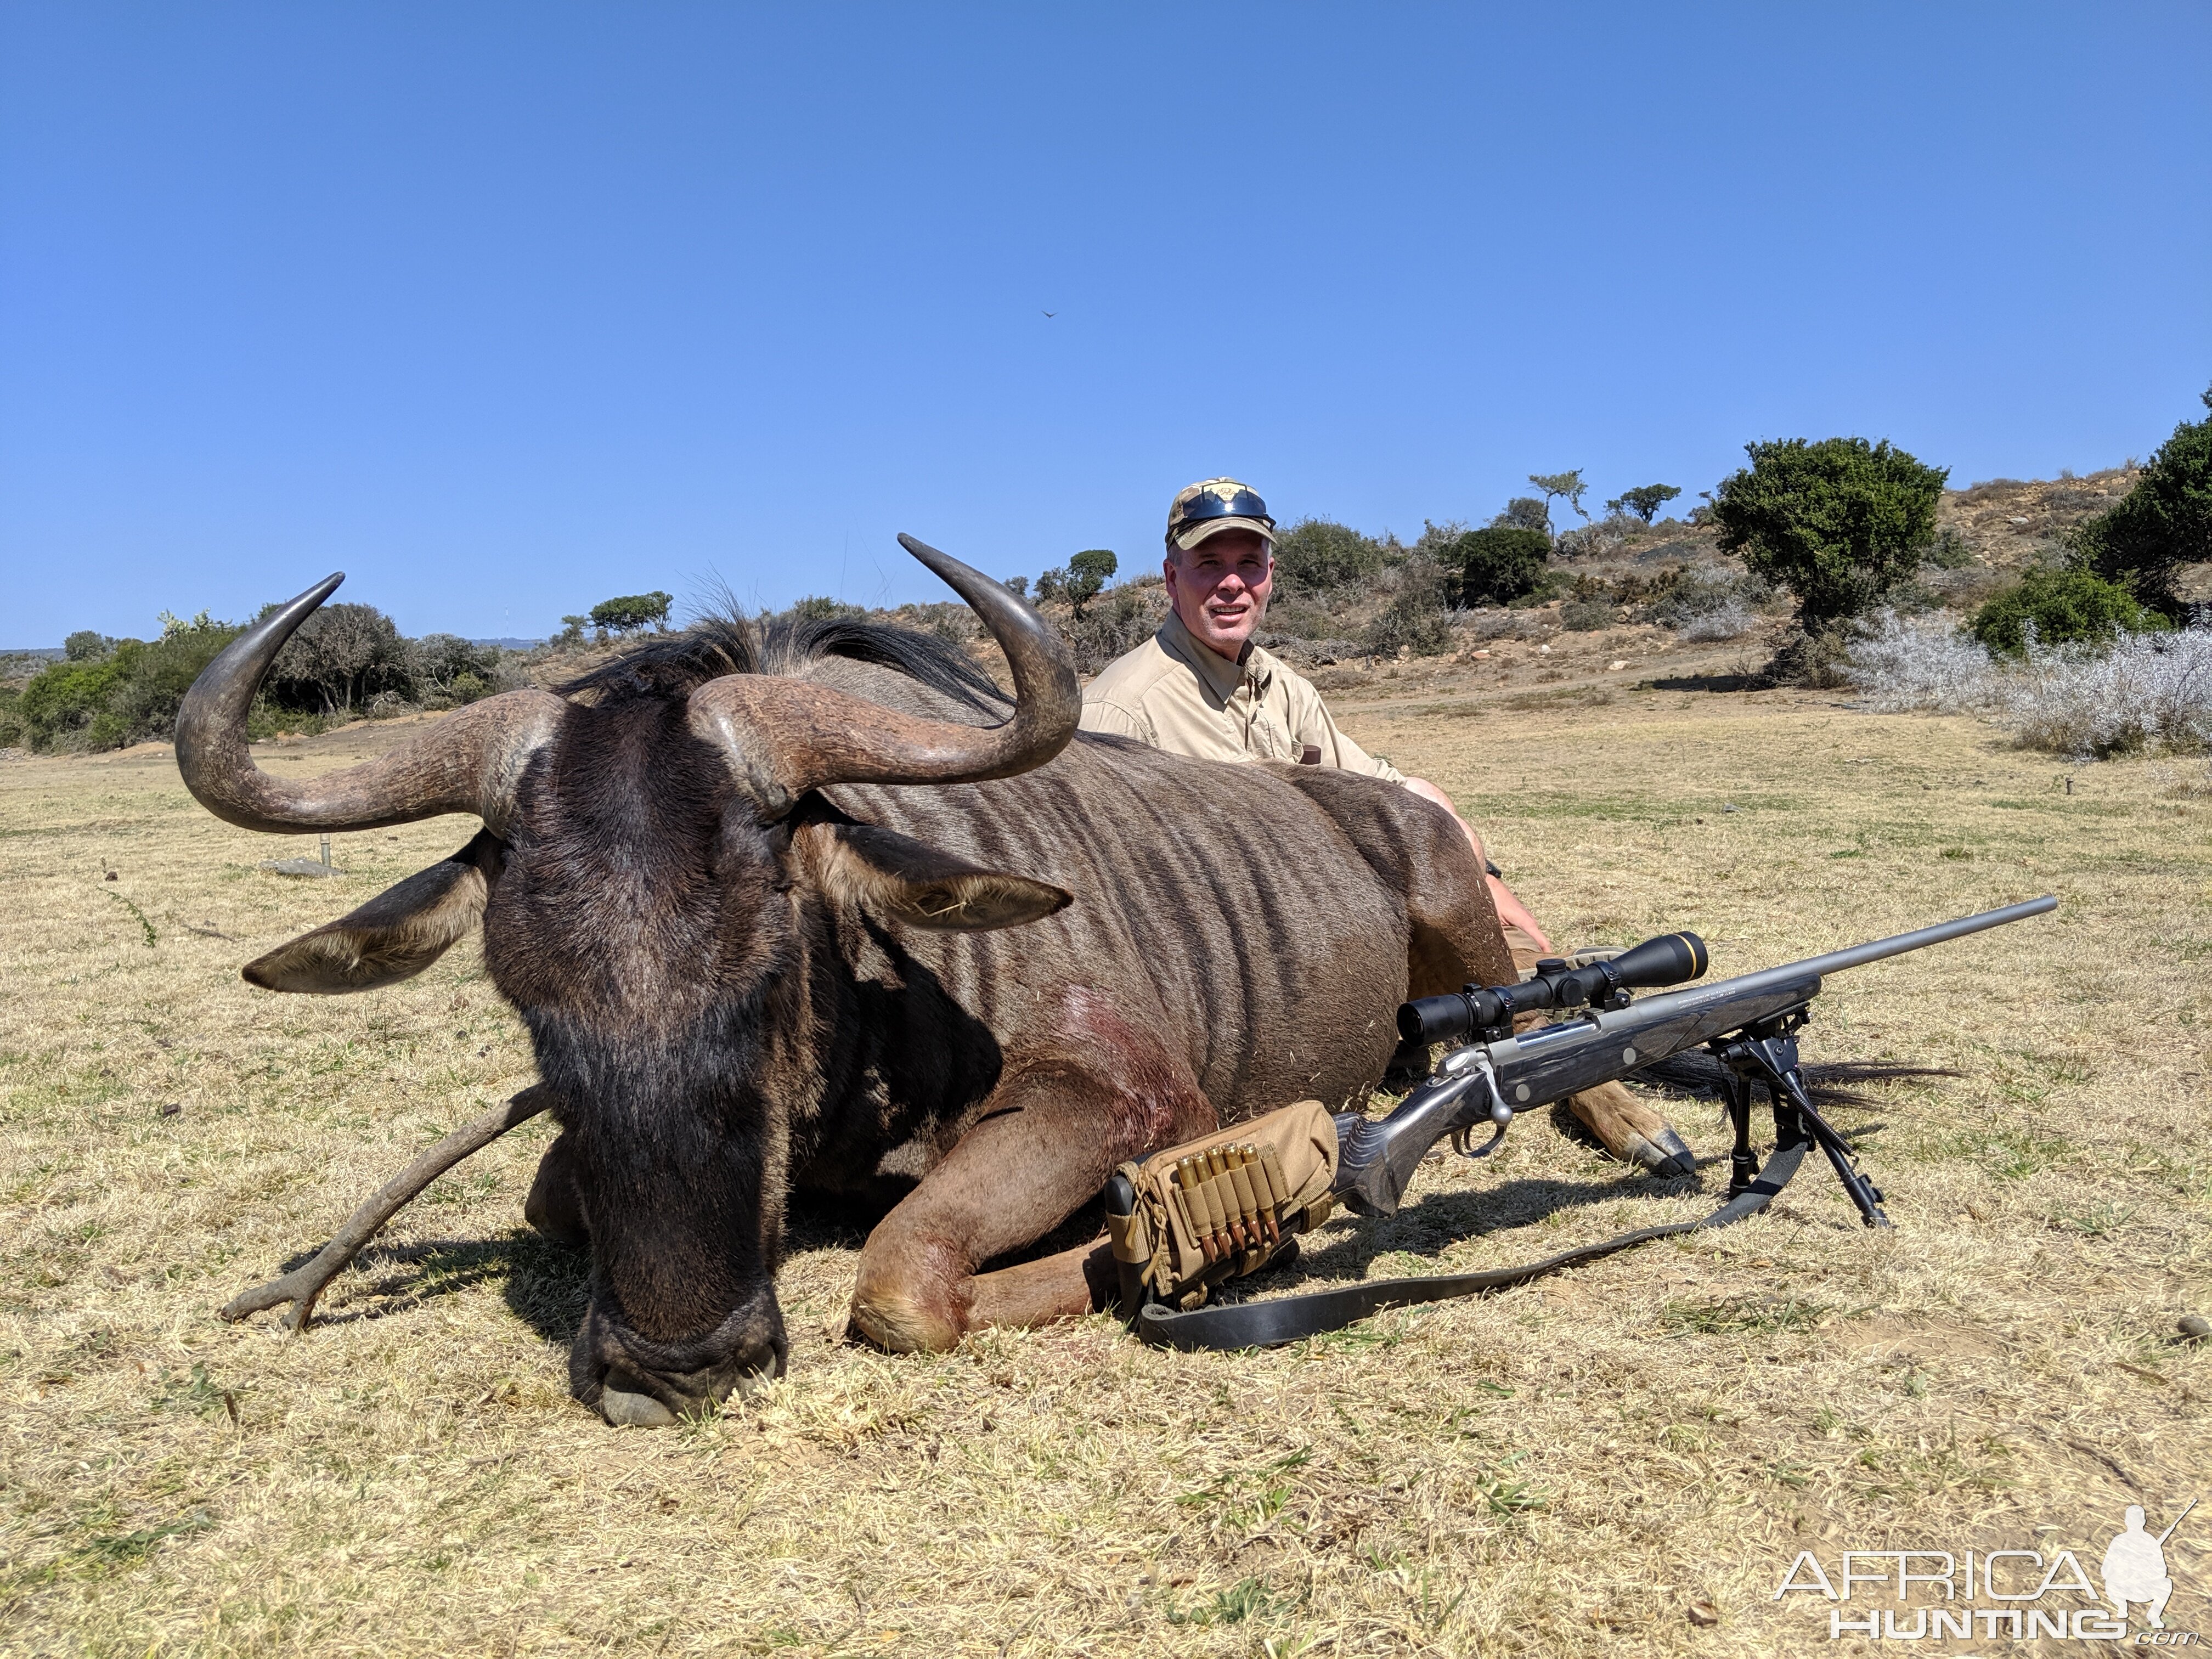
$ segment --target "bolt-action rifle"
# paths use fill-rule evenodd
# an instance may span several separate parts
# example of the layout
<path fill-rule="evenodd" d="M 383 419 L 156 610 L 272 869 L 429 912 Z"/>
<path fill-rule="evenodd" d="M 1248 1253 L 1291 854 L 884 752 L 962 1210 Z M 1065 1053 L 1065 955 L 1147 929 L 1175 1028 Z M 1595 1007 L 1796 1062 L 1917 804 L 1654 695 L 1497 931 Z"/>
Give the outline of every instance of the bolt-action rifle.
<path fill-rule="evenodd" d="M 1850 1145 L 1816 1109 L 1800 1066 L 1797 1036 L 1827 975 L 2056 909 L 2057 899 L 2047 896 L 1793 963 L 1692 987 L 1710 964 L 1705 944 L 1692 933 L 1669 933 L 1603 959 L 1545 959 L 1528 980 L 1407 1001 L 1397 1012 L 1402 1054 L 1457 1043 L 1391 1113 L 1378 1121 L 1352 1112 L 1335 1116 L 1336 1159 L 1329 1188 L 1337 1200 L 1366 1216 L 1395 1214 L 1421 1159 L 1448 1136 L 1465 1156 L 1481 1158 L 1497 1150 L 1516 1115 L 1701 1047 L 1717 1060 L 1734 1137 L 1727 1201 L 1705 1218 L 1641 1230 L 1516 1269 L 1357 1284 L 1300 1296 L 1177 1312 L 1156 1299 L 1139 1309 L 1138 1327 L 1147 1340 L 1189 1348 L 1266 1345 L 1334 1328 L 1381 1308 L 1499 1288 L 1656 1237 L 1733 1223 L 1765 1208 L 1814 1146 L 1822 1151 L 1866 1226 L 1888 1227 L 1880 1190 L 1856 1167 Z M 1752 1145 L 1753 1089 L 1765 1092 L 1772 1110 L 1776 1146 L 1763 1170 Z M 1545 1011 L 1565 1017 L 1515 1035 L 1517 1017 Z M 1480 1146 L 1470 1140 L 1486 1124 L 1491 1133 Z"/>

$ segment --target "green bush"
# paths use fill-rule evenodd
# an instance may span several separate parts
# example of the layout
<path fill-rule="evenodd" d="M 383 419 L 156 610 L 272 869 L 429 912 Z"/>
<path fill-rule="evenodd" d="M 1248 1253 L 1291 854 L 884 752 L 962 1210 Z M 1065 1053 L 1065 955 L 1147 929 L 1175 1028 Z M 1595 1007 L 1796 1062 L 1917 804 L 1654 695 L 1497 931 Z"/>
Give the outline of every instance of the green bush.
<path fill-rule="evenodd" d="M 1079 672 L 1095 673 L 1151 636 L 1158 626 L 1160 617 L 1150 603 L 1146 591 L 1127 583 L 1078 613 L 1062 632 Z"/>
<path fill-rule="evenodd" d="M 211 619 L 204 612 L 189 623 L 165 617 L 165 635 L 139 649 L 113 710 L 120 725 L 120 743 L 168 738 L 173 735 L 176 716 L 185 695 L 204 669 L 243 630 L 239 626 Z"/>
<path fill-rule="evenodd" d="M 471 702 L 486 696 L 495 684 L 499 671 L 499 652 L 496 647 L 479 647 L 452 634 L 433 633 L 413 641 L 413 692 L 425 708 L 438 709 Z"/>
<path fill-rule="evenodd" d="M 1386 550 L 1382 544 L 1348 526 L 1328 520 L 1310 518 L 1297 522 L 1278 536 L 1274 547 L 1275 568 L 1279 577 L 1295 589 L 1319 593 L 1372 578 L 1386 565 Z"/>
<path fill-rule="evenodd" d="M 1749 612 L 1771 601 L 1772 589 L 1759 577 L 1741 576 L 1725 568 L 1711 564 L 1680 567 L 1650 582 L 1643 592 L 1622 594 L 1629 602 L 1644 601 L 1645 607 L 1639 619 L 1680 629 L 1702 618 L 1737 612 L 1747 620 Z"/>
<path fill-rule="evenodd" d="M 107 715 L 110 703 L 126 678 L 137 652 L 145 648 L 140 641 L 123 641 L 107 656 L 94 661 L 58 663 L 31 678 L 16 702 L 16 714 L 29 746 L 35 750 L 50 750 L 58 746 L 114 747 L 121 739 L 112 734 L 116 722 Z"/>
<path fill-rule="evenodd" d="M 1560 624 L 1565 630 L 1581 632 L 1598 630 L 1612 626 L 1615 614 L 1612 606 L 1601 601 L 1590 599 L 1575 599 L 1563 605 L 1559 612 Z"/>
<path fill-rule="evenodd" d="M 184 696 L 203 669 L 242 630 L 234 625 L 212 621 L 204 613 L 189 622 L 165 616 L 165 635 L 151 643 L 130 639 L 111 641 L 107 653 L 93 659 L 58 663 L 33 678 L 16 702 L 15 717 L 30 747 L 107 749 L 170 736 Z"/>
<path fill-rule="evenodd" d="M 2112 509 L 2079 526 L 2072 538 L 2074 557 L 2096 576 L 2129 586 L 2139 599 L 2178 620 L 2183 606 L 2172 586 L 2175 573 L 2181 565 L 2212 560 L 2212 415 L 2196 422 L 2182 422 L 2152 459 L 2128 495 Z M 2212 389 L 2200 395 L 2208 410 L 2212 410 Z"/>
<path fill-rule="evenodd" d="M 1456 579 L 1460 603 L 1466 605 L 1504 605 L 1534 592 L 1545 584 L 1551 547 L 1550 536 L 1540 530 L 1493 525 L 1463 535 L 1448 550 L 1445 564 Z"/>
<path fill-rule="evenodd" d="M 2141 632 L 2159 625 L 2163 620 L 2144 608 L 2125 587 L 2079 567 L 2030 569 L 2018 584 L 1992 597 L 1978 610 L 1968 626 L 1974 637 L 1990 652 L 2014 656 L 2024 654 L 2029 625 L 2040 643 L 2109 641 L 2118 631 Z"/>
<path fill-rule="evenodd" d="M 1856 438 L 1834 438 L 1813 443 L 1802 439 L 1748 444 L 1751 465 L 1723 482 L 1711 511 L 1722 551 L 1741 554 L 1753 573 L 1790 589 L 1797 597 L 1799 621 L 1810 631 L 1871 608 L 1888 590 L 1916 572 L 1934 536 L 1936 508 L 1948 471 L 1924 465 L 1903 450 Z"/>
<path fill-rule="evenodd" d="M 866 614 L 861 607 L 824 596 L 805 596 L 796 601 L 785 614 L 794 620 L 827 620 L 862 617 Z"/>
<path fill-rule="evenodd" d="M 1398 588 L 1389 606 L 1367 627 L 1364 644 L 1375 655 L 1395 655 L 1402 648 L 1415 656 L 1437 655 L 1449 648 L 1453 636 L 1447 605 L 1448 575 L 1443 566 L 1432 558 L 1408 559 L 1401 568 Z"/>
<path fill-rule="evenodd" d="M 1947 526 L 1938 533 L 1925 556 L 1925 562 L 1943 571 L 1954 571 L 1966 568 L 1973 562 L 1973 555 L 1957 529 Z"/>

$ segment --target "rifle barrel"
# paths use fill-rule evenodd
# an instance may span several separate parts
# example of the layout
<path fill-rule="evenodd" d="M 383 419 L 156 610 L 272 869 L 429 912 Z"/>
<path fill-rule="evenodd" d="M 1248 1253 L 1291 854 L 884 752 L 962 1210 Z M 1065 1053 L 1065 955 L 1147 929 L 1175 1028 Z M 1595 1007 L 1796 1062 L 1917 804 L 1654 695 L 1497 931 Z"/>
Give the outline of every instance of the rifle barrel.
<path fill-rule="evenodd" d="M 1954 920 L 1814 957 L 1643 999 L 1623 1016 L 1613 1016 L 1613 1020 L 1668 1012 L 1679 998 L 1684 1006 L 1702 1000 L 1724 986 L 1731 995 L 1748 995 L 1774 984 L 1818 978 L 2056 909 L 2057 899 L 2047 895 L 2039 898 Z"/>
<path fill-rule="evenodd" d="M 2056 909 L 2057 897 L 2046 895 L 2039 898 L 1927 927 L 1905 933 L 1852 947 L 1769 971 L 1797 974 L 1810 972 L 1822 976 Z"/>
<path fill-rule="evenodd" d="M 2197 1500 L 2193 1497 L 2166 1530 L 2160 1534 L 2157 1541 L 2162 1547 L 2193 1509 Z"/>

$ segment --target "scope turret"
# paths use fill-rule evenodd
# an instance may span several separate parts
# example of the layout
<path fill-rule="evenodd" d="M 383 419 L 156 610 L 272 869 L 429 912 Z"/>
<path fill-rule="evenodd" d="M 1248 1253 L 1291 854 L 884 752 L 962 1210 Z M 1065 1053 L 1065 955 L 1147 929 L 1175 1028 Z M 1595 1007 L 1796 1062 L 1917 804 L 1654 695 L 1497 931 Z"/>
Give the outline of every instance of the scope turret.
<path fill-rule="evenodd" d="M 1577 967 L 1559 957 L 1540 960 L 1531 978 L 1507 987 L 1468 986 L 1462 992 L 1407 1001 L 1398 1009 L 1397 1029 L 1405 1042 L 1430 1043 L 1462 1041 L 1478 1031 L 1507 1030 L 1520 1013 L 1591 1006 L 1619 1006 L 1629 990 L 1672 986 L 1701 976 L 1710 964 L 1706 946 L 1696 934 L 1684 932 L 1651 939 L 1613 957 Z"/>

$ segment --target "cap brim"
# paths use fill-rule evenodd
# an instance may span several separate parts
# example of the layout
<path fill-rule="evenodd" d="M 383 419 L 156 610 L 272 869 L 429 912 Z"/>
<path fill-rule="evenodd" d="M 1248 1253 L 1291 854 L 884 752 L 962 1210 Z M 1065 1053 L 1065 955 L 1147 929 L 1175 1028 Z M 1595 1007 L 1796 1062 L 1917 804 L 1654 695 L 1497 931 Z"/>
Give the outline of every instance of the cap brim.
<path fill-rule="evenodd" d="M 1176 544 L 1181 550 L 1190 550 L 1212 537 L 1229 531 L 1247 531 L 1259 535 L 1272 548 L 1276 536 L 1273 526 L 1263 520 L 1243 516 L 1226 516 L 1198 521 L 1177 534 L 1175 538 Z"/>

